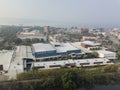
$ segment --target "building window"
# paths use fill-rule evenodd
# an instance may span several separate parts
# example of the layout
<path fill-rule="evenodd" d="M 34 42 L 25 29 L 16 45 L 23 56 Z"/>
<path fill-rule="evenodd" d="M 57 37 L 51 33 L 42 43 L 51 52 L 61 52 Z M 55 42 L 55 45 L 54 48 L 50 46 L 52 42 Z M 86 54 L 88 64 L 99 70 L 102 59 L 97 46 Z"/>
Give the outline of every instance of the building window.
<path fill-rule="evenodd" d="M 80 65 L 89 65 L 91 63 L 80 63 Z"/>
<path fill-rule="evenodd" d="M 94 62 L 94 64 L 102 64 L 104 62 Z"/>
<path fill-rule="evenodd" d="M 3 70 L 3 65 L 0 65 L 0 71 Z"/>
<path fill-rule="evenodd" d="M 112 61 L 107 61 L 107 63 L 112 63 Z"/>
<path fill-rule="evenodd" d="M 48 66 L 52 68 L 53 67 L 62 67 L 59 65 L 52 65 Z"/>
<path fill-rule="evenodd" d="M 45 66 L 40 66 L 37 68 L 45 68 Z"/>

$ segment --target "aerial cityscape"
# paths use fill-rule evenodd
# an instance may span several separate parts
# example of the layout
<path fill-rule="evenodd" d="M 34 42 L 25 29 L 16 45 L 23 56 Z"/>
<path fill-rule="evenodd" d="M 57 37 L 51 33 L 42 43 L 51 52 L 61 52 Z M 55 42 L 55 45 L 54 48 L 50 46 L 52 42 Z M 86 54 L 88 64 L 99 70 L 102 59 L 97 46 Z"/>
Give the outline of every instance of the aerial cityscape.
<path fill-rule="evenodd" d="M 90 0 L 92 1 L 84 0 L 76 0 L 72 1 L 56 0 L 51 1 L 45 0 L 28 0 L 24 1 L 24 0 L 19 1 L 17 0 L 10 1 L 6 0 L 1 0 L 0 3 L 0 65 L 0 90 L 102 90 L 120 90 L 120 28 L 119 16 L 120 3 L 118 0 L 114 1 L 105 0 L 103 3 L 99 0 Z M 118 15 L 109 15 L 109 14 L 117 12 Z M 117 5 L 114 8 L 113 5 Z M 62 3 L 64 7 L 61 6 Z M 103 5 L 101 8 L 101 3 Z"/>

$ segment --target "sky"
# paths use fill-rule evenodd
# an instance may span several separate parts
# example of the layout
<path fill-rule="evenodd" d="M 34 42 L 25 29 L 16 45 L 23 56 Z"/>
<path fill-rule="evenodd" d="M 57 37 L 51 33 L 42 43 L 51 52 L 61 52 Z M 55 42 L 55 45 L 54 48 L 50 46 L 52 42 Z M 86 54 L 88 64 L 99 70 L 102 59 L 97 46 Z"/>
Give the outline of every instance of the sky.
<path fill-rule="evenodd" d="M 39 23 L 40 24 L 46 24 L 46 25 L 51 23 L 53 25 L 73 25 L 80 26 L 78 25 L 89 26 L 114 26 L 119 27 L 120 23 L 120 0 L 0 0 L 0 24 L 4 23 L 5 22 L 11 23 L 14 22 L 15 24 L 15 20 L 16 20 L 20 21 L 16 23 L 26 23 L 31 22 L 31 24 Z M 11 20 L 12 19 L 14 20 Z"/>

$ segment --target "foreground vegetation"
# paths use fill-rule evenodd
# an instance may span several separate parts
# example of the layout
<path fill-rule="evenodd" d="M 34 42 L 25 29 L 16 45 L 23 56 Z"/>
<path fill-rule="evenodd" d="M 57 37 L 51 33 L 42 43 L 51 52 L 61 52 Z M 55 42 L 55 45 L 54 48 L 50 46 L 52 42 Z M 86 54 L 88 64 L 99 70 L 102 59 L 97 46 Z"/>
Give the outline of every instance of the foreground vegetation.
<path fill-rule="evenodd" d="M 4 82 L 0 83 L 0 90 L 33 90 L 38 90 L 42 89 L 43 90 L 45 89 L 49 90 L 53 90 L 53 88 L 61 88 L 63 90 L 63 89 L 68 90 L 76 90 L 76 89 L 81 87 L 92 86 L 96 84 L 103 85 L 114 84 L 120 81 L 120 73 L 118 73 L 118 66 L 114 65 L 107 65 L 109 66 L 98 67 L 100 66 L 93 68 L 64 68 L 60 69 L 46 70 L 34 70 L 30 72 L 20 73 L 22 74 L 17 75 L 17 79 L 16 81 L 12 81 Z M 55 89 L 57 90 L 59 89 Z"/>

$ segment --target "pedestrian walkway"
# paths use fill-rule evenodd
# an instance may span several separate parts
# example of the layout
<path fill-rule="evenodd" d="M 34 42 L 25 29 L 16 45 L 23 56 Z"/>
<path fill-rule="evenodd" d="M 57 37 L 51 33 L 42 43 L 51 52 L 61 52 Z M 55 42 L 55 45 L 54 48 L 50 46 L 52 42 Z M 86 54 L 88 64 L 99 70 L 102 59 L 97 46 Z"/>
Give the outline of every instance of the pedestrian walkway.
<path fill-rule="evenodd" d="M 16 75 L 19 73 L 23 72 L 23 66 L 22 53 L 23 52 L 21 48 L 21 47 L 18 46 L 15 51 L 13 58 L 11 61 L 10 67 L 8 71 L 9 79 L 16 79 Z"/>

